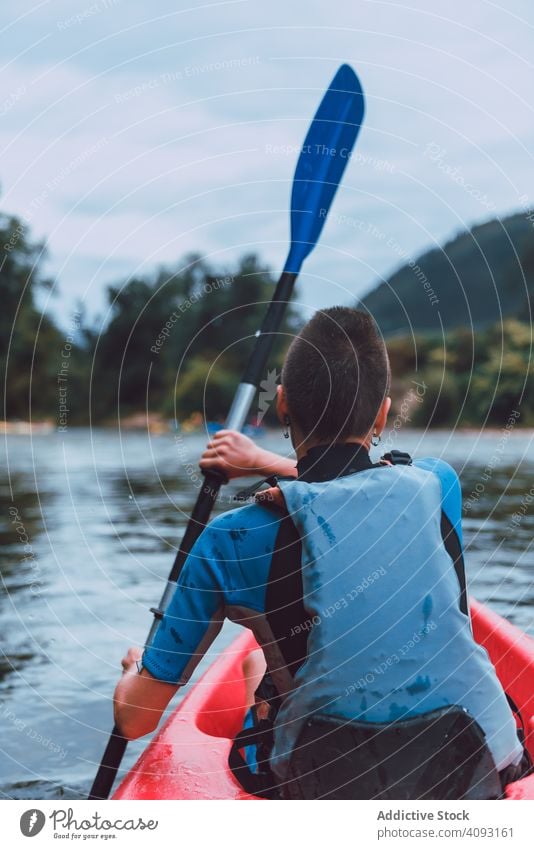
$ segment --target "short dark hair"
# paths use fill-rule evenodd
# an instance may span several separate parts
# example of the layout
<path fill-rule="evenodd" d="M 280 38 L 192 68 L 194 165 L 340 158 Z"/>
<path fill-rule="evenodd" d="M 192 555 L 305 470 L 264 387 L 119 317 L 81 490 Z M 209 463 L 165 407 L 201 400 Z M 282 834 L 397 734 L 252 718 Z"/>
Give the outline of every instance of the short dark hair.
<path fill-rule="evenodd" d="M 282 381 L 285 391 L 290 418 L 299 426 L 305 442 L 311 438 L 330 442 L 341 441 L 350 436 L 366 436 L 372 427 L 384 398 L 388 395 L 390 383 L 390 367 L 386 347 L 374 321 L 368 313 L 345 307 L 334 307 L 317 312 L 293 341 L 288 351 L 282 371 Z"/>

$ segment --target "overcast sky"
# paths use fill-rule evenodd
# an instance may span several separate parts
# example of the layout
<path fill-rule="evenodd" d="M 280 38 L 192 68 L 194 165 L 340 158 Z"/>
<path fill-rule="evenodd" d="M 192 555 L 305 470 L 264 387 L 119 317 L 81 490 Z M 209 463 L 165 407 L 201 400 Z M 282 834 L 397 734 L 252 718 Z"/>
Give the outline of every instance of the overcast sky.
<path fill-rule="evenodd" d="M 2 0 L 0 14 L 3 69 L 0 102 L 0 209 L 23 217 L 35 237 L 48 239 L 49 269 L 59 283 L 53 308 L 63 321 L 79 298 L 93 315 L 102 308 L 104 285 L 165 264 L 176 264 L 186 251 L 198 250 L 222 265 L 245 251 L 255 250 L 277 270 L 284 263 L 288 238 L 288 201 L 296 154 L 321 95 L 341 62 L 349 62 L 360 76 L 367 98 L 366 121 L 319 245 L 305 264 L 299 295 L 305 310 L 353 300 L 403 261 L 475 222 L 526 207 L 534 198 L 532 153 L 534 149 L 533 90 L 534 3 L 530 0 L 392 0 L 234 0 L 208 3 L 179 0 Z"/>

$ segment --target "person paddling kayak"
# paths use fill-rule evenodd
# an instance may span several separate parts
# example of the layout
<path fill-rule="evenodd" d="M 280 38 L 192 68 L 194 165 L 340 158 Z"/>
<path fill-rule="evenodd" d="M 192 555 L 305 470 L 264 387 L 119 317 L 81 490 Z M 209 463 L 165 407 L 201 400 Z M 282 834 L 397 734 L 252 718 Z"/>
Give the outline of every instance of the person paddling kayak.
<path fill-rule="evenodd" d="M 373 464 L 368 450 L 379 441 L 390 407 L 390 370 L 386 349 L 370 316 L 356 310 L 339 307 L 317 312 L 289 347 L 277 396 L 277 412 L 293 442 L 297 463 L 257 449 L 245 436 L 227 431 L 218 432 L 203 456 L 200 466 L 222 468 L 228 476 L 268 474 L 270 487 L 257 493 L 255 503 L 220 515 L 206 527 L 192 549 L 152 643 L 143 651 L 131 648 L 123 661 L 124 673 L 115 691 L 115 721 L 126 738 L 136 738 L 154 730 L 175 690 L 186 683 L 227 618 L 253 630 L 265 660 L 248 674 L 262 679 L 244 729 L 232 749 L 231 767 L 249 792 L 288 798 L 346 798 L 347 786 L 357 799 L 390 794 L 391 798 L 421 798 L 454 771 L 459 782 L 446 785 L 464 799 L 494 797 L 496 776 L 503 784 L 520 776 L 525 766 L 513 715 L 486 652 L 473 641 L 468 614 L 461 535 L 461 493 L 457 476 L 445 461 L 431 458 L 414 461 L 395 451 Z"/>

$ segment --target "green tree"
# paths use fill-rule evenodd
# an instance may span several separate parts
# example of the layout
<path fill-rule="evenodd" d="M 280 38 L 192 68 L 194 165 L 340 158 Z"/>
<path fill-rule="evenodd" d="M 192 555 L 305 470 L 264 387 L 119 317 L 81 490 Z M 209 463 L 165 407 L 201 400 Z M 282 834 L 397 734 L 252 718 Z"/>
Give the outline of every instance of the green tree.
<path fill-rule="evenodd" d="M 146 409 L 186 418 L 191 412 L 205 410 L 209 418 L 220 418 L 226 413 L 245 361 L 274 289 L 273 279 L 254 254 L 241 257 L 236 266 L 216 269 L 199 255 L 186 256 L 176 269 L 161 269 L 149 279 L 136 279 L 108 288 L 109 318 L 102 332 L 93 338 L 92 414 L 96 420 Z M 290 308 L 275 347 L 272 362 L 286 348 L 297 326 L 298 320 Z"/>
<path fill-rule="evenodd" d="M 435 337 L 408 337 L 393 340 L 390 348 L 394 378 L 393 384 L 394 398 L 397 406 L 412 378 L 424 382 L 427 386 L 423 401 L 414 411 L 414 424 L 424 427 L 431 426 L 483 425 L 504 426 L 513 410 L 521 411 L 520 424 L 527 425 L 534 423 L 534 373 L 531 325 L 510 318 L 475 334 L 469 329 L 461 327 L 440 340 Z M 414 348 L 419 352 L 418 369 L 414 368 Z"/>
<path fill-rule="evenodd" d="M 52 282 L 43 275 L 44 245 L 30 240 L 26 226 L 19 218 L 1 214 L 0 219 L 0 295 L 2 306 L 0 313 L 0 371 L 4 388 L 4 416 L 8 419 L 27 419 L 53 415 L 56 410 L 57 388 L 56 378 L 63 336 L 50 318 L 39 310 L 37 303 L 38 295 L 50 287 Z"/>

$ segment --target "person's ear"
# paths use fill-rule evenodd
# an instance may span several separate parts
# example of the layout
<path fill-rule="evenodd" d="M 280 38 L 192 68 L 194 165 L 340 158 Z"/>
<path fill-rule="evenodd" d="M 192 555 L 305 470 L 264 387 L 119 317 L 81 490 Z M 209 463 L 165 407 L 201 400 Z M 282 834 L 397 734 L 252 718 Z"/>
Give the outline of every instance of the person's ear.
<path fill-rule="evenodd" d="M 288 415 L 288 409 L 286 395 L 283 385 L 278 385 L 277 389 L 276 406 L 276 410 L 278 418 L 281 424 L 285 425 Z"/>
<path fill-rule="evenodd" d="M 386 424 L 391 405 L 391 399 L 388 395 L 383 401 L 379 409 L 375 422 L 373 431 L 376 435 L 380 435 L 384 429 Z"/>

